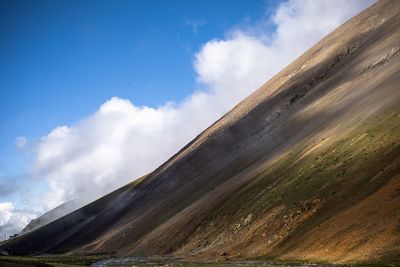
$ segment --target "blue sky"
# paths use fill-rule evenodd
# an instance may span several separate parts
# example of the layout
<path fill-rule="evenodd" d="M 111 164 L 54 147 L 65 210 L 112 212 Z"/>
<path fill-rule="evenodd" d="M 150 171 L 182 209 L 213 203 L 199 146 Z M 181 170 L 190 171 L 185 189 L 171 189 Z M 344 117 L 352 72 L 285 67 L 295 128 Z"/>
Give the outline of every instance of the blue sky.
<path fill-rule="evenodd" d="M 201 132 L 332 30 L 371 4 L 373 0 L 290 0 L 286 1 L 258 0 L 245 1 L 239 0 L 142 1 L 60 0 L 42 1 L 2 0 L 0 6 L 0 238 L 18 232 L 32 219 L 66 201 L 76 199 L 83 205 L 155 169 Z"/>
<path fill-rule="evenodd" d="M 29 157 L 17 149 L 14 143 L 17 136 L 25 136 L 30 140 L 39 138 L 58 125 L 72 124 L 93 111 L 106 100 L 113 96 L 130 99 L 136 105 L 158 106 L 168 101 L 180 101 L 194 89 L 196 81 L 192 66 L 193 56 L 206 41 L 223 36 L 227 30 L 236 25 L 243 25 L 264 16 L 265 12 L 277 5 L 277 1 L 252 0 L 248 2 L 227 0 L 210 1 L 18 1 L 1 1 L 0 6 L 0 84 L 0 148 L 0 176 L 17 174 L 24 172 L 29 162 Z"/>

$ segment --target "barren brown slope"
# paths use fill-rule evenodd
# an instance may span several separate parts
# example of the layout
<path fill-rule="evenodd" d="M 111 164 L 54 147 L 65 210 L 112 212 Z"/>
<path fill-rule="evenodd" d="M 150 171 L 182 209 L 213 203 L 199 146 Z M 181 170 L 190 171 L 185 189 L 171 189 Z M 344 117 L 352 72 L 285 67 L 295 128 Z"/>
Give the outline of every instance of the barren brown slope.
<path fill-rule="evenodd" d="M 28 234 L 6 243 L 2 247 L 15 253 L 117 253 L 123 255 L 137 255 L 172 254 L 186 257 L 215 258 L 222 253 L 234 258 L 254 257 L 261 256 L 350 262 L 357 260 L 385 259 L 393 262 L 400 253 L 399 207 L 400 147 L 400 19 L 400 1 L 380 1 L 333 32 L 255 92 L 137 185 L 129 185 L 85 207 Z"/>

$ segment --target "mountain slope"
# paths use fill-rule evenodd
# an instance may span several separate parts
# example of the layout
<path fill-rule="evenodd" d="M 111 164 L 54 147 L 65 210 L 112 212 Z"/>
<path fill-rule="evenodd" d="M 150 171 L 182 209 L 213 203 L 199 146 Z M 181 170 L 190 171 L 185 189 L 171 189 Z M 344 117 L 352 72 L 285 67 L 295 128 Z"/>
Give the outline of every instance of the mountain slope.
<path fill-rule="evenodd" d="M 33 231 L 69 213 L 75 210 L 81 206 L 77 200 L 73 200 L 64 203 L 38 217 L 38 218 L 34 219 L 25 227 L 22 230 L 18 235 L 20 236 L 32 231 Z"/>
<path fill-rule="evenodd" d="M 158 255 L 171 254 L 184 257 L 207 258 L 226 257 L 243 258 L 260 256 L 338 262 L 379 259 L 394 261 L 400 253 L 400 228 L 399 224 L 400 196 L 400 52 L 400 1 L 380 1 L 343 25 L 326 37 L 201 134 L 169 160 L 138 183 L 128 185 L 70 214 L 34 231 L 1 245 L 1 247 L 16 254 L 41 253 L 114 253 L 121 255 Z"/>

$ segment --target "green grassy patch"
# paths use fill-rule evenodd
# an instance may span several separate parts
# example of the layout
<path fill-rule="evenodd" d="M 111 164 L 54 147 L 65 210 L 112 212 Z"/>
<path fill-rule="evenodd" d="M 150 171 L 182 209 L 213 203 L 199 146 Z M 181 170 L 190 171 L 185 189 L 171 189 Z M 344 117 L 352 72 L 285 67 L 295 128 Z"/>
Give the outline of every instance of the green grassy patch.
<path fill-rule="evenodd" d="M 22 266 L 35 266 L 42 267 L 40 266 L 47 267 L 45 266 L 64 267 L 88 266 L 95 262 L 108 258 L 104 255 L 77 256 L 65 255 L 48 255 L 44 256 L 0 256 L 0 266 L 6 266 L 6 264 L 10 264 L 12 267 L 11 263 L 14 263 L 16 267 L 18 263 Z"/>
<path fill-rule="evenodd" d="M 252 182 L 235 194 L 235 198 L 227 201 L 218 210 L 218 214 L 233 215 L 238 218 L 242 217 L 251 212 L 256 215 L 261 213 L 282 203 L 288 207 L 295 206 L 304 201 L 315 198 L 320 198 L 332 203 L 340 202 L 350 205 L 369 195 L 386 182 L 386 177 L 390 177 L 394 172 L 398 171 L 399 167 L 387 168 L 400 156 L 400 116 L 397 112 L 369 123 L 360 128 L 321 147 L 304 156 L 304 146 L 298 146 L 290 153 L 271 165 L 266 166 L 265 170 L 252 179 Z"/>

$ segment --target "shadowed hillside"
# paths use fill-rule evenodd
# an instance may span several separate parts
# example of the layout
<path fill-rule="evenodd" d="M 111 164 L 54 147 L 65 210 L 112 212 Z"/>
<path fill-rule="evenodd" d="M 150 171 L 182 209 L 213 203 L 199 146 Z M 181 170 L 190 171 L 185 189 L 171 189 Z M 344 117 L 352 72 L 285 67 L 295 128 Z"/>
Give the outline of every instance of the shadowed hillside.
<path fill-rule="evenodd" d="M 323 39 L 201 134 L 169 160 L 141 181 L 130 184 L 82 208 L 47 225 L 1 245 L 0 247 L 15 254 L 65 253 L 81 254 L 104 253 L 123 255 L 172 255 L 187 258 L 210 259 L 221 258 L 251 258 L 260 257 L 338 262 L 348 262 L 370 260 L 397 261 L 400 254 L 400 54 L 400 1 L 380 1 L 346 23 Z"/>
<path fill-rule="evenodd" d="M 82 206 L 77 200 L 73 200 L 62 204 L 53 209 L 37 218 L 32 220 L 27 226 L 23 228 L 21 232 L 18 235 L 20 236 L 39 228 L 73 211 Z"/>

